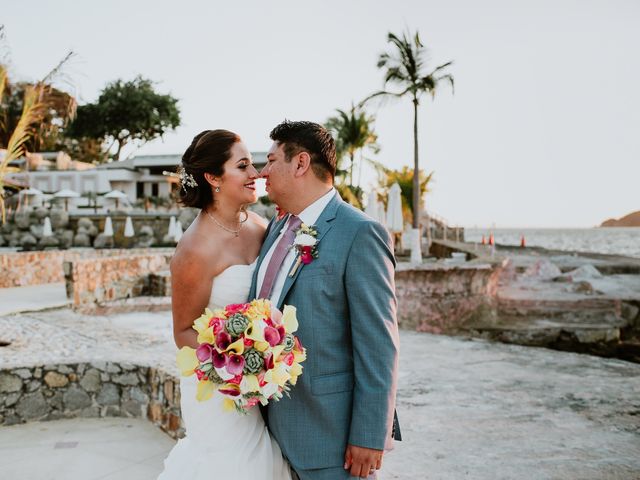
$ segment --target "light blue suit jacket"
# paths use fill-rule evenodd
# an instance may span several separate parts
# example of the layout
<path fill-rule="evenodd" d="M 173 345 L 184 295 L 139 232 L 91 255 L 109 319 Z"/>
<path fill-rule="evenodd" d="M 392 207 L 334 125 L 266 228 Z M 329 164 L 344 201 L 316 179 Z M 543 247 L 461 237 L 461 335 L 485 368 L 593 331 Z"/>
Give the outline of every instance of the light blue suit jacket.
<path fill-rule="evenodd" d="M 268 405 L 268 425 L 284 454 L 296 471 L 342 467 L 347 444 L 383 450 L 390 447 L 395 404 L 399 345 L 394 278 L 395 262 L 389 235 L 385 228 L 345 202 L 336 194 L 316 221 L 318 258 L 298 269 L 293 277 L 287 277 L 277 305 L 280 309 L 286 304 L 297 306 L 299 329 L 296 334 L 307 349 L 307 359 L 303 364 L 303 373 L 288 397 Z M 272 222 L 259 256 L 250 293 L 250 299 L 255 298 L 257 274 L 264 257 L 276 239 L 287 217 L 278 222 Z"/>

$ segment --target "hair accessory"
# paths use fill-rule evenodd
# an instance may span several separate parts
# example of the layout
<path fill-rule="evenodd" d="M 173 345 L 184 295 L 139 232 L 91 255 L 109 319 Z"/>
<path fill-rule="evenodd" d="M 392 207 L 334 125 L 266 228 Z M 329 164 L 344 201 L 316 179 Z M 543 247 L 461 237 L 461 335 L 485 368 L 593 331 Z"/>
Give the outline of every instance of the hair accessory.
<path fill-rule="evenodd" d="M 187 190 L 187 188 L 194 188 L 198 186 L 198 185 L 195 179 L 191 174 L 187 172 L 183 166 L 178 167 L 178 173 L 181 185 L 183 189 Z"/>

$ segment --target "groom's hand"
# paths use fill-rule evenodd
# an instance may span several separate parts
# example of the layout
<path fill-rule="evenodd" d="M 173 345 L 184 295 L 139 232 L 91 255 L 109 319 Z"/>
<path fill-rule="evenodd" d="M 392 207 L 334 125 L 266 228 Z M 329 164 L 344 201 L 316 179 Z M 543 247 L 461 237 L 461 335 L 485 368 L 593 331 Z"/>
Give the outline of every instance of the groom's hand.
<path fill-rule="evenodd" d="M 348 445 L 345 454 L 345 470 L 350 470 L 350 475 L 356 477 L 367 478 L 377 470 L 381 468 L 382 462 L 383 450 L 371 449 L 352 445 Z"/>

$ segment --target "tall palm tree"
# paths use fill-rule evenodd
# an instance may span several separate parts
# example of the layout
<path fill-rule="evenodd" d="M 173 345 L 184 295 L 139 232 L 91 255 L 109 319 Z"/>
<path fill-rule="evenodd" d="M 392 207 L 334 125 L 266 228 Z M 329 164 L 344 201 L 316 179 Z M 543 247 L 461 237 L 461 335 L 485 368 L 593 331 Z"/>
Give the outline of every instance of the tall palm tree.
<path fill-rule="evenodd" d="M 369 115 L 361 108 L 352 105 L 349 112 L 337 109 L 337 115 L 329 118 L 325 124 L 328 130 L 332 132 L 336 141 L 336 153 L 339 161 L 346 159 L 348 160 L 349 182 L 350 187 L 354 187 L 354 181 L 353 172 L 356 159 L 356 155 L 359 151 L 362 160 L 362 152 L 367 149 L 374 153 L 378 153 L 380 148 L 377 142 L 377 135 L 373 129 L 374 117 Z"/>
<path fill-rule="evenodd" d="M 14 127 L 5 145 L 6 151 L 4 157 L 0 159 L 0 213 L 1 223 L 6 222 L 4 177 L 13 170 L 8 165 L 27 153 L 27 144 L 34 136 L 38 135 L 39 129 L 43 121 L 52 109 L 64 111 L 66 119 L 72 118 L 75 113 L 76 102 L 73 97 L 52 86 L 53 81 L 60 76 L 62 68 L 72 57 L 74 53 L 70 52 L 54 69 L 41 80 L 31 85 L 24 86 L 24 95 L 21 115 Z M 6 66 L 0 63 L 0 104 L 7 91 L 8 75 Z M 0 40 L 2 40 L 2 28 L 0 28 Z M 1 114 L 0 118 L 6 118 Z"/>
<path fill-rule="evenodd" d="M 401 37 L 389 32 L 387 42 L 392 44 L 392 51 L 383 53 L 379 57 L 377 67 L 385 70 L 384 89 L 374 93 L 361 102 L 361 105 L 377 97 L 393 97 L 398 98 L 409 97 L 413 103 L 414 115 L 413 131 L 414 145 L 413 205 L 420 206 L 420 192 L 418 136 L 418 108 L 423 94 L 429 94 L 434 97 L 442 83 L 447 82 L 454 88 L 454 79 L 452 75 L 444 72 L 453 62 L 447 62 L 426 73 L 426 49 L 422 43 L 417 32 L 413 36 L 408 32 L 404 32 Z M 419 228 L 420 208 L 414 208 L 412 222 L 415 235 L 419 235 Z M 389 84 L 399 87 L 399 91 L 390 91 L 386 89 Z M 420 245 L 419 240 L 413 243 L 419 251 Z M 417 258 L 421 258 L 421 252 L 417 251 Z"/>

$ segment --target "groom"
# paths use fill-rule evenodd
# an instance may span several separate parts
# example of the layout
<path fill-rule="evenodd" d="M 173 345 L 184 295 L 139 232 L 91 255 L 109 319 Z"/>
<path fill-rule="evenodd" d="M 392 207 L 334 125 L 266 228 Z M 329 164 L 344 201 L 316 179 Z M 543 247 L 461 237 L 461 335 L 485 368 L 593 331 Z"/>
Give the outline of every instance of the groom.
<path fill-rule="evenodd" d="M 334 480 L 372 477 L 382 464 L 383 450 L 391 448 L 392 438 L 400 438 L 394 416 L 399 346 L 394 278 L 395 262 L 388 234 L 384 227 L 344 202 L 333 187 L 336 164 L 335 142 L 325 127 L 314 123 L 285 121 L 273 129 L 270 136 L 274 142 L 267 156 L 267 164 L 262 171 L 270 199 L 290 215 L 270 223 L 253 278 L 250 298 L 269 298 L 280 309 L 286 304 L 296 306 L 299 325 L 297 333 L 308 354 L 303 373 L 288 397 L 269 405 L 267 414 L 269 428 L 300 480 Z M 292 246 L 301 224 L 315 227 L 315 258 L 304 256 L 310 263 L 299 261 L 301 247 Z"/>

